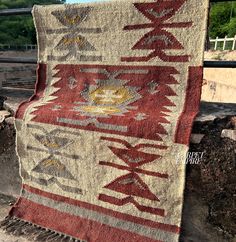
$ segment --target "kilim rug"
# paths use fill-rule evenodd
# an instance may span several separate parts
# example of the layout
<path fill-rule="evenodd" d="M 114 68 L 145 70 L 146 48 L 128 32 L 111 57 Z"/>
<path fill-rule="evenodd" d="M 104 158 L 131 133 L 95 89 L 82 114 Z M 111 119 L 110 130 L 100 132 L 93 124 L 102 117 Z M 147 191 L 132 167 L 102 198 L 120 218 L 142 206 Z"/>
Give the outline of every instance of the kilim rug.
<path fill-rule="evenodd" d="M 185 161 L 193 120 L 198 111 L 199 102 L 201 93 L 203 52 L 208 8 L 208 0 L 141 0 L 128 0 L 99 3 L 68 5 L 34 6 L 33 13 L 38 35 L 39 52 L 38 61 L 38 78 L 35 93 L 30 100 L 21 104 L 16 114 L 17 149 L 21 165 L 21 175 L 23 179 L 23 187 L 21 196 L 2 225 L 7 230 L 16 234 L 31 234 L 42 241 L 126 242 L 178 241 L 180 231 L 185 173 Z"/>

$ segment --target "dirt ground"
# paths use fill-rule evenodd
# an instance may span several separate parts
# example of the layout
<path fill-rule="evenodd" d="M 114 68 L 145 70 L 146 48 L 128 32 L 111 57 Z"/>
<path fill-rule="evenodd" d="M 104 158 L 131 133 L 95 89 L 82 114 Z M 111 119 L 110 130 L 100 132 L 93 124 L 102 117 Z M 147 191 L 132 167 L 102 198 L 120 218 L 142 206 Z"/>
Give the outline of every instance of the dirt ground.
<path fill-rule="evenodd" d="M 211 225 L 218 233 L 217 240 L 209 240 L 213 241 L 232 241 L 236 233 L 236 178 L 235 174 L 236 168 L 236 142 L 228 138 L 221 138 L 221 133 L 223 129 L 235 129 L 235 122 L 232 116 L 229 116 L 222 119 L 216 119 L 212 121 L 202 122 L 195 122 L 193 128 L 192 133 L 198 133 L 205 134 L 200 144 L 190 144 L 190 152 L 203 152 L 203 157 L 200 163 L 196 165 L 187 165 L 186 184 L 186 194 L 191 194 L 201 199 L 201 200 L 207 207 L 207 212 L 206 223 Z"/>

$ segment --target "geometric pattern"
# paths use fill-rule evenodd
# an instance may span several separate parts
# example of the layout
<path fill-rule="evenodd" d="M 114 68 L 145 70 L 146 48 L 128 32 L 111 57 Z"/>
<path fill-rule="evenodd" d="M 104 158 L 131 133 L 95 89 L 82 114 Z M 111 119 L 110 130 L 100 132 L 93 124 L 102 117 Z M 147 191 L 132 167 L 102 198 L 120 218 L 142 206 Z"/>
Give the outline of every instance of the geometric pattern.
<path fill-rule="evenodd" d="M 171 112 L 171 108 L 175 106 L 170 97 L 176 96 L 173 86 L 178 84 L 176 77 L 179 73 L 174 67 L 151 67 L 139 66 L 135 67 L 127 66 L 121 66 L 117 67 L 113 66 L 83 65 L 58 65 L 55 67 L 56 73 L 54 76 L 58 81 L 53 86 L 57 91 L 52 94 L 56 98 L 48 103 L 38 108 L 33 113 L 35 116 L 32 121 L 40 122 L 44 122 L 44 116 L 48 116 L 50 111 L 50 118 L 46 120 L 49 123 L 83 129 L 131 136 L 142 137 L 155 140 L 162 140 L 167 133 L 164 126 L 169 123 L 168 117 Z M 58 101 L 63 98 L 63 102 Z M 59 104 L 61 108 L 56 108 Z"/>
<path fill-rule="evenodd" d="M 97 49 L 82 35 L 87 33 L 92 34 L 100 33 L 102 31 L 101 28 L 84 28 L 80 27 L 80 24 L 86 21 L 91 10 L 91 7 L 84 7 L 75 9 L 70 7 L 69 5 L 66 5 L 66 9 L 62 11 L 52 11 L 52 15 L 56 17 L 59 22 L 63 25 L 63 28 L 52 30 L 51 29 L 47 30 L 47 34 L 55 34 L 53 35 L 63 34 L 61 40 L 56 44 L 55 49 L 60 52 L 61 51 L 66 51 L 67 53 L 62 56 L 57 56 L 51 55 L 47 57 L 52 60 L 64 61 L 68 59 L 79 59 L 85 61 L 100 61 L 102 58 L 102 56 L 90 55 L 81 55 L 81 51 L 87 52 L 90 51 L 94 52 Z"/>
<path fill-rule="evenodd" d="M 99 164 L 106 166 L 111 166 L 111 167 L 128 171 L 128 174 L 123 175 L 117 178 L 113 181 L 105 186 L 105 188 L 127 195 L 126 197 L 121 199 L 109 196 L 102 194 L 99 195 L 99 199 L 119 206 L 122 206 L 128 203 L 132 203 L 135 207 L 141 211 L 146 212 L 152 213 L 157 215 L 164 216 L 164 209 L 152 208 L 138 204 L 135 200 L 135 197 L 140 197 L 151 200 L 159 201 L 156 195 L 151 192 L 147 185 L 146 185 L 138 174 L 144 174 L 156 177 L 168 179 L 168 174 L 164 174 L 160 173 L 147 171 L 140 168 L 143 165 L 154 161 L 160 158 L 162 156 L 153 154 L 145 153 L 139 150 L 140 148 L 150 146 L 146 144 L 140 144 L 136 146 L 132 146 L 128 143 L 122 140 L 103 137 L 100 139 L 107 140 L 117 142 L 122 144 L 127 147 L 125 149 L 117 148 L 110 146 L 108 147 L 111 151 L 129 166 L 123 166 L 108 162 L 100 161 Z M 158 146 L 153 145 L 153 147 L 166 150 L 168 148 L 165 146 Z"/>
<path fill-rule="evenodd" d="M 51 157 L 48 158 L 43 160 L 31 171 L 39 172 L 37 173 L 42 173 L 46 174 L 51 175 L 54 177 L 62 177 L 70 179 L 74 179 L 72 175 L 60 161 L 54 158 L 54 159 Z"/>
<path fill-rule="evenodd" d="M 79 104 L 73 109 L 76 110 L 81 111 L 82 115 L 86 116 L 90 116 L 109 117 L 109 115 L 117 115 L 121 116 L 123 113 L 127 113 L 129 109 L 136 108 L 128 105 L 136 101 L 142 97 L 137 91 L 138 91 L 136 87 L 128 86 L 123 86 L 129 81 L 120 79 L 117 77 L 122 74 L 147 73 L 147 71 L 143 70 L 138 71 L 132 70 L 120 70 L 113 72 L 109 72 L 105 69 L 81 69 L 81 72 L 88 73 L 94 72 L 103 74 L 107 78 L 101 79 L 96 79 L 96 85 L 89 85 L 89 87 L 85 87 L 81 94 L 87 102 L 86 104 L 78 102 L 75 104 Z"/>
<path fill-rule="evenodd" d="M 209 0 L 203 0 L 200 5 L 196 0 L 177 0 L 139 1 L 129 0 L 82 4 L 61 4 L 49 6 L 34 6 L 33 14 L 37 31 L 39 49 L 38 68 L 38 78 L 35 93 L 29 100 L 21 104 L 16 114 L 17 149 L 21 164 L 21 173 L 23 180 L 22 195 L 10 212 L 10 216 L 22 220 L 22 224 L 31 223 L 46 229 L 42 230 L 48 241 L 58 238 L 60 240 L 100 242 L 100 241 L 115 242 L 129 241 L 156 242 L 178 241 L 181 223 L 185 174 L 184 162 L 188 148 L 193 120 L 198 111 L 202 84 L 202 64 L 208 5 Z M 175 160 L 180 156 L 183 162 Z"/>
<path fill-rule="evenodd" d="M 183 45 L 179 42 L 171 32 L 166 30 L 166 28 L 188 28 L 192 26 L 192 22 L 176 22 L 169 23 L 168 21 L 182 6 L 187 0 L 181 0 L 176 2 L 175 0 L 166 1 L 164 0 L 160 0 L 157 5 L 155 2 L 149 3 L 136 3 L 134 4 L 137 10 L 141 12 L 151 23 L 144 24 L 130 25 L 125 26 L 123 30 L 130 31 L 151 28 L 150 32 L 146 33 L 131 49 L 145 49 L 152 50 L 152 52 L 146 56 L 142 57 L 122 57 L 121 60 L 127 62 L 144 61 L 148 61 L 153 58 L 158 56 L 162 61 L 175 62 L 185 62 L 189 61 L 189 55 L 177 55 L 173 56 L 165 54 L 166 53 L 162 50 L 175 49 L 179 50 L 184 49 Z"/>
<path fill-rule="evenodd" d="M 57 178 L 64 178 L 72 180 L 75 180 L 74 176 L 71 173 L 67 168 L 61 161 L 63 159 L 57 158 L 58 156 L 70 158 L 76 161 L 81 158 L 77 155 L 70 155 L 65 153 L 61 151 L 73 143 L 73 141 L 63 137 L 60 137 L 59 134 L 62 135 L 63 131 L 59 129 L 55 129 L 49 132 L 47 130 L 40 126 L 32 124 L 28 124 L 28 128 L 34 129 L 35 131 L 39 131 L 44 134 L 39 134 L 31 133 L 37 141 L 46 148 L 46 150 L 31 145 L 27 145 L 27 150 L 31 150 L 35 152 L 42 152 L 47 154 L 47 157 L 42 159 L 31 171 L 34 172 L 49 175 L 51 178 L 47 182 L 46 179 L 43 183 L 45 183 L 48 185 L 53 183 L 57 183 L 57 185 L 63 189 L 63 185 L 58 182 Z M 67 185 L 66 189 L 73 190 L 73 188 L 68 187 Z M 42 184 L 42 180 L 42 179 L 37 181 L 37 182 Z M 70 133 L 74 135 L 77 133 Z M 74 190 L 78 191 L 78 189 L 74 189 Z M 37 180 L 34 178 L 35 181 Z"/>
<path fill-rule="evenodd" d="M 34 182 L 40 185 L 40 186 L 47 187 L 51 186 L 55 184 L 63 191 L 69 192 L 70 193 L 79 194 L 83 194 L 83 190 L 78 187 L 74 187 L 63 184 L 55 177 L 50 177 L 49 179 L 43 178 L 39 178 L 29 174 L 27 171 L 22 168 L 21 169 L 21 173 L 22 177 L 26 180 L 31 180 L 31 182 Z"/>

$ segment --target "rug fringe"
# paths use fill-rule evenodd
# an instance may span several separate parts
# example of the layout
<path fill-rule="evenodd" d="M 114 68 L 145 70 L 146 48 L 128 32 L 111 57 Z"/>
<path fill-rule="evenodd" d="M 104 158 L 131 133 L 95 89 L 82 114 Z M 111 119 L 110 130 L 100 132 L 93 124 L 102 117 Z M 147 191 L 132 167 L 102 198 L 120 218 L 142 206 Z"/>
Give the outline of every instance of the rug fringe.
<path fill-rule="evenodd" d="M 1 228 L 9 234 L 17 236 L 26 236 L 26 237 L 35 241 L 42 242 L 87 242 L 85 241 L 79 240 L 69 236 L 49 229 L 43 228 L 39 226 L 12 216 L 7 216 L 0 224 L 0 228 Z"/>

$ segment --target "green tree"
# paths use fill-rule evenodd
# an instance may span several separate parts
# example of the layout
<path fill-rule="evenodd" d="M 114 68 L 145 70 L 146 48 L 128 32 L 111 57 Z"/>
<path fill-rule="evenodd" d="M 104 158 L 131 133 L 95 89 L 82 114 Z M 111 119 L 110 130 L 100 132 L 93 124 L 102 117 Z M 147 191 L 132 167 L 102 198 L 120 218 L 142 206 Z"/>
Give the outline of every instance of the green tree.
<path fill-rule="evenodd" d="M 229 37 L 233 37 L 236 33 L 236 3 L 234 2 L 223 2 L 221 3 L 214 3 L 211 5 L 210 18 L 210 37 L 212 38 L 221 37 L 221 38 L 226 36 L 227 35 Z"/>
<path fill-rule="evenodd" d="M 11 16 L 7 17 L 4 16 L 0 17 L 0 44 L 20 45 L 31 44 L 36 44 L 36 35 L 34 26 L 33 21 L 31 16 Z M 25 8 L 31 7 L 35 4 L 41 5 L 52 4 L 60 4 L 65 3 L 65 0 L 0 0 L 0 10 L 2 9 Z"/>

